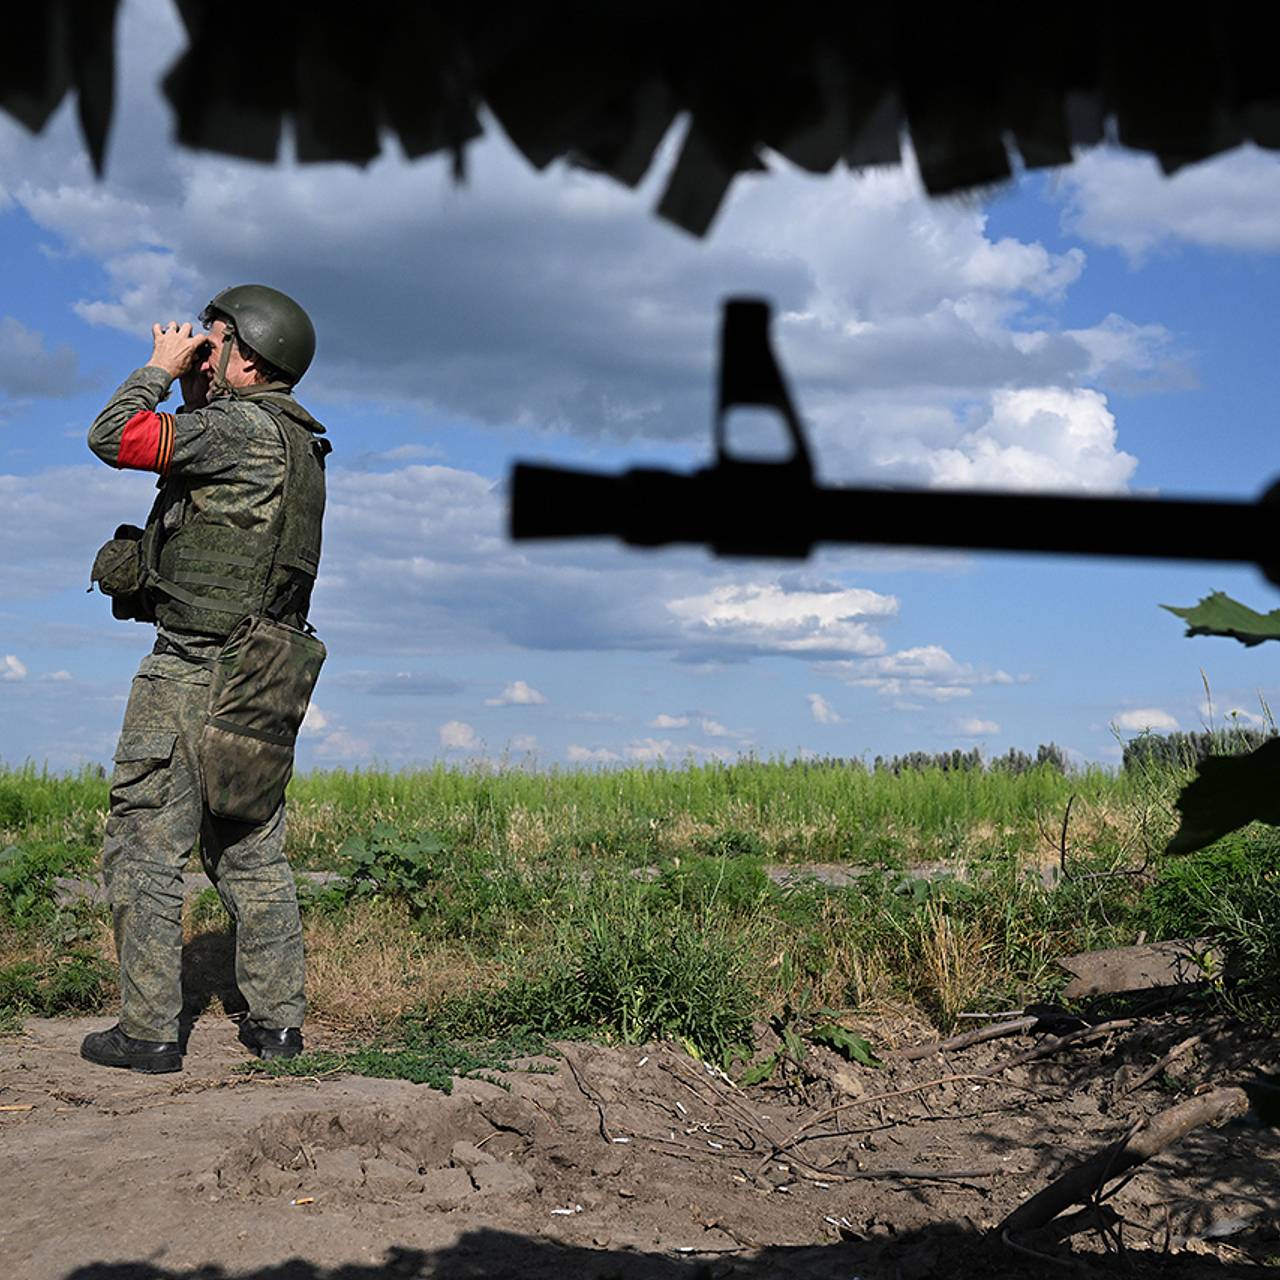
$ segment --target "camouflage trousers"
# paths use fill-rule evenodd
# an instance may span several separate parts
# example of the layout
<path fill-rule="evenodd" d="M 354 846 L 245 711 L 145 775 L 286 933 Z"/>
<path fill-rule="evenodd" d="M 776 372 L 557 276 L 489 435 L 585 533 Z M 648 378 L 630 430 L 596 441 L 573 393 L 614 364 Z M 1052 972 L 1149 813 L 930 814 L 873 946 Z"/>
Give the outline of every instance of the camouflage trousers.
<path fill-rule="evenodd" d="M 133 682 L 115 756 L 104 850 L 104 876 L 112 911 L 120 968 L 122 1003 L 120 1025 L 127 1035 L 154 1041 L 177 1041 L 182 1003 L 181 978 L 183 867 L 198 840 L 203 866 L 235 924 L 236 978 L 253 1020 L 267 1028 L 300 1027 L 304 1013 L 302 933 L 294 880 L 284 854 L 284 804 L 263 824 L 251 824 L 213 817 L 204 806 L 197 751 L 209 699 L 210 669 L 172 653 L 145 657 Z"/>

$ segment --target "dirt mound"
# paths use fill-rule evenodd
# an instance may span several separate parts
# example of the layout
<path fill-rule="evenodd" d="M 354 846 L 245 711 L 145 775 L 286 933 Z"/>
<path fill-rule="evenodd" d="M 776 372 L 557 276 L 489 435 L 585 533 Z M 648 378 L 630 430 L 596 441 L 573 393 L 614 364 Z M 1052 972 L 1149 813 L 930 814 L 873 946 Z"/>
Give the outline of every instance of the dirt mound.
<path fill-rule="evenodd" d="M 31 1021 L 25 1037 L 0 1043 L 0 1236 L 8 1273 L 29 1280 L 182 1280 L 216 1276 L 289 1280 L 388 1280 L 393 1276 L 603 1276 L 692 1280 L 694 1262 L 747 1280 L 794 1277 L 1043 1276 L 1053 1264 L 1023 1256 L 984 1232 L 1066 1167 L 1124 1134 L 1170 1097 L 1168 1079 L 1126 1094 L 1122 1084 L 1187 1034 L 1173 1019 L 1006 1070 L 1009 1059 L 1036 1046 L 1027 1035 L 913 1063 L 889 1056 L 881 1070 L 856 1070 L 819 1050 L 784 1086 L 739 1089 L 669 1045 L 626 1050 L 565 1044 L 562 1055 L 493 1081 L 458 1081 L 451 1096 L 401 1081 L 346 1078 L 270 1080 L 231 1072 L 244 1058 L 229 1022 L 202 1018 L 181 1076 L 149 1077 L 93 1068 L 76 1054 L 85 1021 Z M 1144 1168 L 1107 1203 L 1123 1220 L 1126 1274 L 1204 1278 L 1280 1275 L 1280 1184 L 1276 1131 L 1239 1124 L 1197 1133 Z M 1274 1053 L 1275 1044 L 1235 1036 L 1223 1039 L 1195 1069 L 1206 1075 L 1238 1072 Z M 1072 1241 L 1109 1274 L 1122 1260 L 1102 1258 L 1103 1239 L 1086 1233 Z"/>

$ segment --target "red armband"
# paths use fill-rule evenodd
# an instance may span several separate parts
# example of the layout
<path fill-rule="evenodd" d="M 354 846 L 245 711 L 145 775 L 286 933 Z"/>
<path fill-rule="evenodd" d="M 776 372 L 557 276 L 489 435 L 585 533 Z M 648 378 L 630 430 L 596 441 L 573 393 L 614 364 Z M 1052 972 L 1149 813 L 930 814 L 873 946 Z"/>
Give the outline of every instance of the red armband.
<path fill-rule="evenodd" d="M 174 415 L 162 412 L 140 411 L 127 422 L 122 433 L 116 465 L 120 468 L 154 471 L 162 475 L 167 474 L 173 453 L 175 432 Z"/>

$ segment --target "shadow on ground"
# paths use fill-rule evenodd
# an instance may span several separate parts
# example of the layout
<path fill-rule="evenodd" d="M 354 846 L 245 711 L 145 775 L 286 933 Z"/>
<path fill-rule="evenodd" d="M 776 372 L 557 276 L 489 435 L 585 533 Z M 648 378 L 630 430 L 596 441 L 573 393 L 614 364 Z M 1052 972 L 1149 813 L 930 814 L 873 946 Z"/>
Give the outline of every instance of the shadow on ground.
<path fill-rule="evenodd" d="M 180 1018 L 180 1040 L 184 1049 L 192 1026 L 207 1010 L 216 996 L 226 1014 L 233 1015 L 247 1012 L 247 1003 L 237 984 L 235 974 L 235 934 L 233 929 L 205 932 L 192 938 L 183 945 L 181 975 L 183 995 L 183 1008 Z"/>
<path fill-rule="evenodd" d="M 793 1280 L 910 1280 L 981 1275 L 984 1280 L 1036 1280 L 1052 1274 L 1183 1280 L 1226 1280 L 1246 1276 L 1260 1280 L 1280 1280 L 1280 1266 L 1221 1260 L 1207 1255 L 1134 1253 L 1104 1257 L 1055 1249 L 1053 1258 L 1015 1252 L 995 1238 L 982 1235 L 964 1224 L 939 1224 L 889 1240 L 847 1241 L 821 1246 L 767 1248 L 749 1256 L 726 1254 L 689 1256 L 585 1248 L 488 1229 L 466 1232 L 450 1247 L 429 1251 L 393 1245 L 380 1263 L 348 1263 L 329 1267 L 298 1259 L 248 1271 L 228 1271 L 215 1265 L 173 1271 L 143 1261 L 88 1264 L 67 1273 L 66 1280 L 422 1280 L 476 1280 L 504 1277 L 600 1280 Z"/>

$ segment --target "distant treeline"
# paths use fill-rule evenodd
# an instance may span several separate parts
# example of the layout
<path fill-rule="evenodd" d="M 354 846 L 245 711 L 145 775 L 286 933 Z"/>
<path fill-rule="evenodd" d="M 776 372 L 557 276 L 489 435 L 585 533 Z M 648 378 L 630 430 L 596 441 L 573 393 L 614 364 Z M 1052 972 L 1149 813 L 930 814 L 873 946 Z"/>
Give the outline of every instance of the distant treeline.
<path fill-rule="evenodd" d="M 1054 743 L 1039 745 L 1034 756 L 1017 748 L 1010 748 L 1008 752 L 989 761 L 984 760 L 979 748 L 974 747 L 966 751 L 955 749 L 947 752 L 933 753 L 915 751 L 887 758 L 876 755 L 870 770 L 875 773 L 888 773 L 898 776 L 905 772 L 939 771 L 943 772 L 988 771 L 1017 775 L 1025 773 L 1040 766 L 1046 766 L 1060 773 L 1068 772 L 1069 764 L 1065 751 Z"/>
<path fill-rule="evenodd" d="M 1255 750 L 1277 734 L 1273 729 L 1258 729 L 1240 726 L 1228 729 L 1199 732 L 1174 732 L 1166 734 L 1145 734 L 1132 739 L 1124 746 L 1122 766 L 1126 772 L 1165 768 L 1187 768 L 1198 764 L 1210 756 L 1239 755 Z"/>

